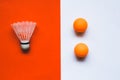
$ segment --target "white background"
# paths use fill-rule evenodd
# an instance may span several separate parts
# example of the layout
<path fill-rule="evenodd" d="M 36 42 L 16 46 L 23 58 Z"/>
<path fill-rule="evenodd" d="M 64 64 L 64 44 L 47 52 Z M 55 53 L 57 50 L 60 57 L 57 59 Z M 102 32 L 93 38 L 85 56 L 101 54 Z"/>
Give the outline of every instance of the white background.
<path fill-rule="evenodd" d="M 120 80 L 120 0 L 61 0 L 61 80 Z M 73 26 L 73 21 L 79 17 L 85 18 L 88 22 L 88 28 L 84 35 L 77 35 L 74 33 Z M 87 57 L 83 60 L 77 60 L 74 54 L 74 47 L 78 42 L 83 42 L 87 44 L 89 48 L 89 53 Z"/>

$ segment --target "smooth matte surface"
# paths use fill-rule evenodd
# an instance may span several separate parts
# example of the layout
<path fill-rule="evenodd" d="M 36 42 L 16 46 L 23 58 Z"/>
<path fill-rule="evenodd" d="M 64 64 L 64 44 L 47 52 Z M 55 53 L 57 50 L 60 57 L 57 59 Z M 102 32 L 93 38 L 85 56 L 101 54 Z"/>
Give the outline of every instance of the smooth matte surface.
<path fill-rule="evenodd" d="M 62 0 L 61 3 L 61 80 L 120 80 L 120 1 L 118 0 Z M 77 60 L 74 54 L 73 49 L 74 51 L 74 47 L 78 42 L 83 42 L 87 44 L 89 47 L 89 53 L 87 57 L 83 60 Z M 73 22 L 77 17 L 82 17 L 86 19 L 88 22 L 88 28 L 86 32 L 82 35 L 76 35 L 73 29 Z"/>
<path fill-rule="evenodd" d="M 0 45 L 0 80 L 60 80 L 60 0 L 0 0 Z M 15 22 L 22 21 L 26 21 L 26 20 L 30 21 L 34 21 L 38 24 L 37 25 L 31 39 L 30 46 L 30 51 L 27 53 L 22 52 L 21 48 L 20 47 L 20 43 L 16 36 L 16 35 L 12 29 L 11 24 Z"/>

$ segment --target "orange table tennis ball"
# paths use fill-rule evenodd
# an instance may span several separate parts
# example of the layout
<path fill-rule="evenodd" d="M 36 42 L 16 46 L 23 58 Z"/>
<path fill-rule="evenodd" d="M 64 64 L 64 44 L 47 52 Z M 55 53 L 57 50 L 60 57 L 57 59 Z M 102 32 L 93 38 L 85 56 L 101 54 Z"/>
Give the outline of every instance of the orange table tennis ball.
<path fill-rule="evenodd" d="M 83 58 L 87 56 L 88 52 L 88 48 L 86 44 L 82 43 L 79 43 L 75 46 L 74 50 L 74 54 L 75 52 L 76 57 L 81 58 Z"/>
<path fill-rule="evenodd" d="M 75 20 L 73 24 L 74 29 L 77 33 L 78 32 L 82 33 L 86 31 L 88 24 L 86 20 L 82 18 L 79 18 Z"/>

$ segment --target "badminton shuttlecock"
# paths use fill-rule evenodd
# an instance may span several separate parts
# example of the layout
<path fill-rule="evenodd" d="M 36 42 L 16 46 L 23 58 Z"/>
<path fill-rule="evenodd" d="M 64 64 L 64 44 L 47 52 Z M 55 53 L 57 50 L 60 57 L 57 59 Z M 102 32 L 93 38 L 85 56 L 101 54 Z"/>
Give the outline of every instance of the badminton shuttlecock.
<path fill-rule="evenodd" d="M 30 43 L 30 39 L 33 33 L 36 26 L 36 23 L 34 22 L 22 21 L 24 22 L 19 22 L 11 24 L 12 27 L 17 36 L 20 41 L 21 45 L 21 48 L 24 50 L 28 50 L 30 46 L 29 43 Z"/>

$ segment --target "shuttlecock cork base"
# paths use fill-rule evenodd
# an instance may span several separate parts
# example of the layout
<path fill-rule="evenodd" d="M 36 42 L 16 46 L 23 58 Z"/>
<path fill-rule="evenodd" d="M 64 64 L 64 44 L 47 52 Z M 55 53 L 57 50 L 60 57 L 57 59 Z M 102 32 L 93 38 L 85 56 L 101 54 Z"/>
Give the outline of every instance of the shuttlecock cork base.
<path fill-rule="evenodd" d="M 18 22 L 11 24 L 12 27 L 17 36 L 20 41 L 20 44 L 23 51 L 28 51 L 30 47 L 30 40 L 36 26 L 36 23 L 35 22 L 27 21 L 21 21 L 23 22 Z"/>
<path fill-rule="evenodd" d="M 30 47 L 30 42 L 28 41 L 21 41 L 21 44 L 20 42 L 22 50 L 24 51 L 28 51 Z"/>

